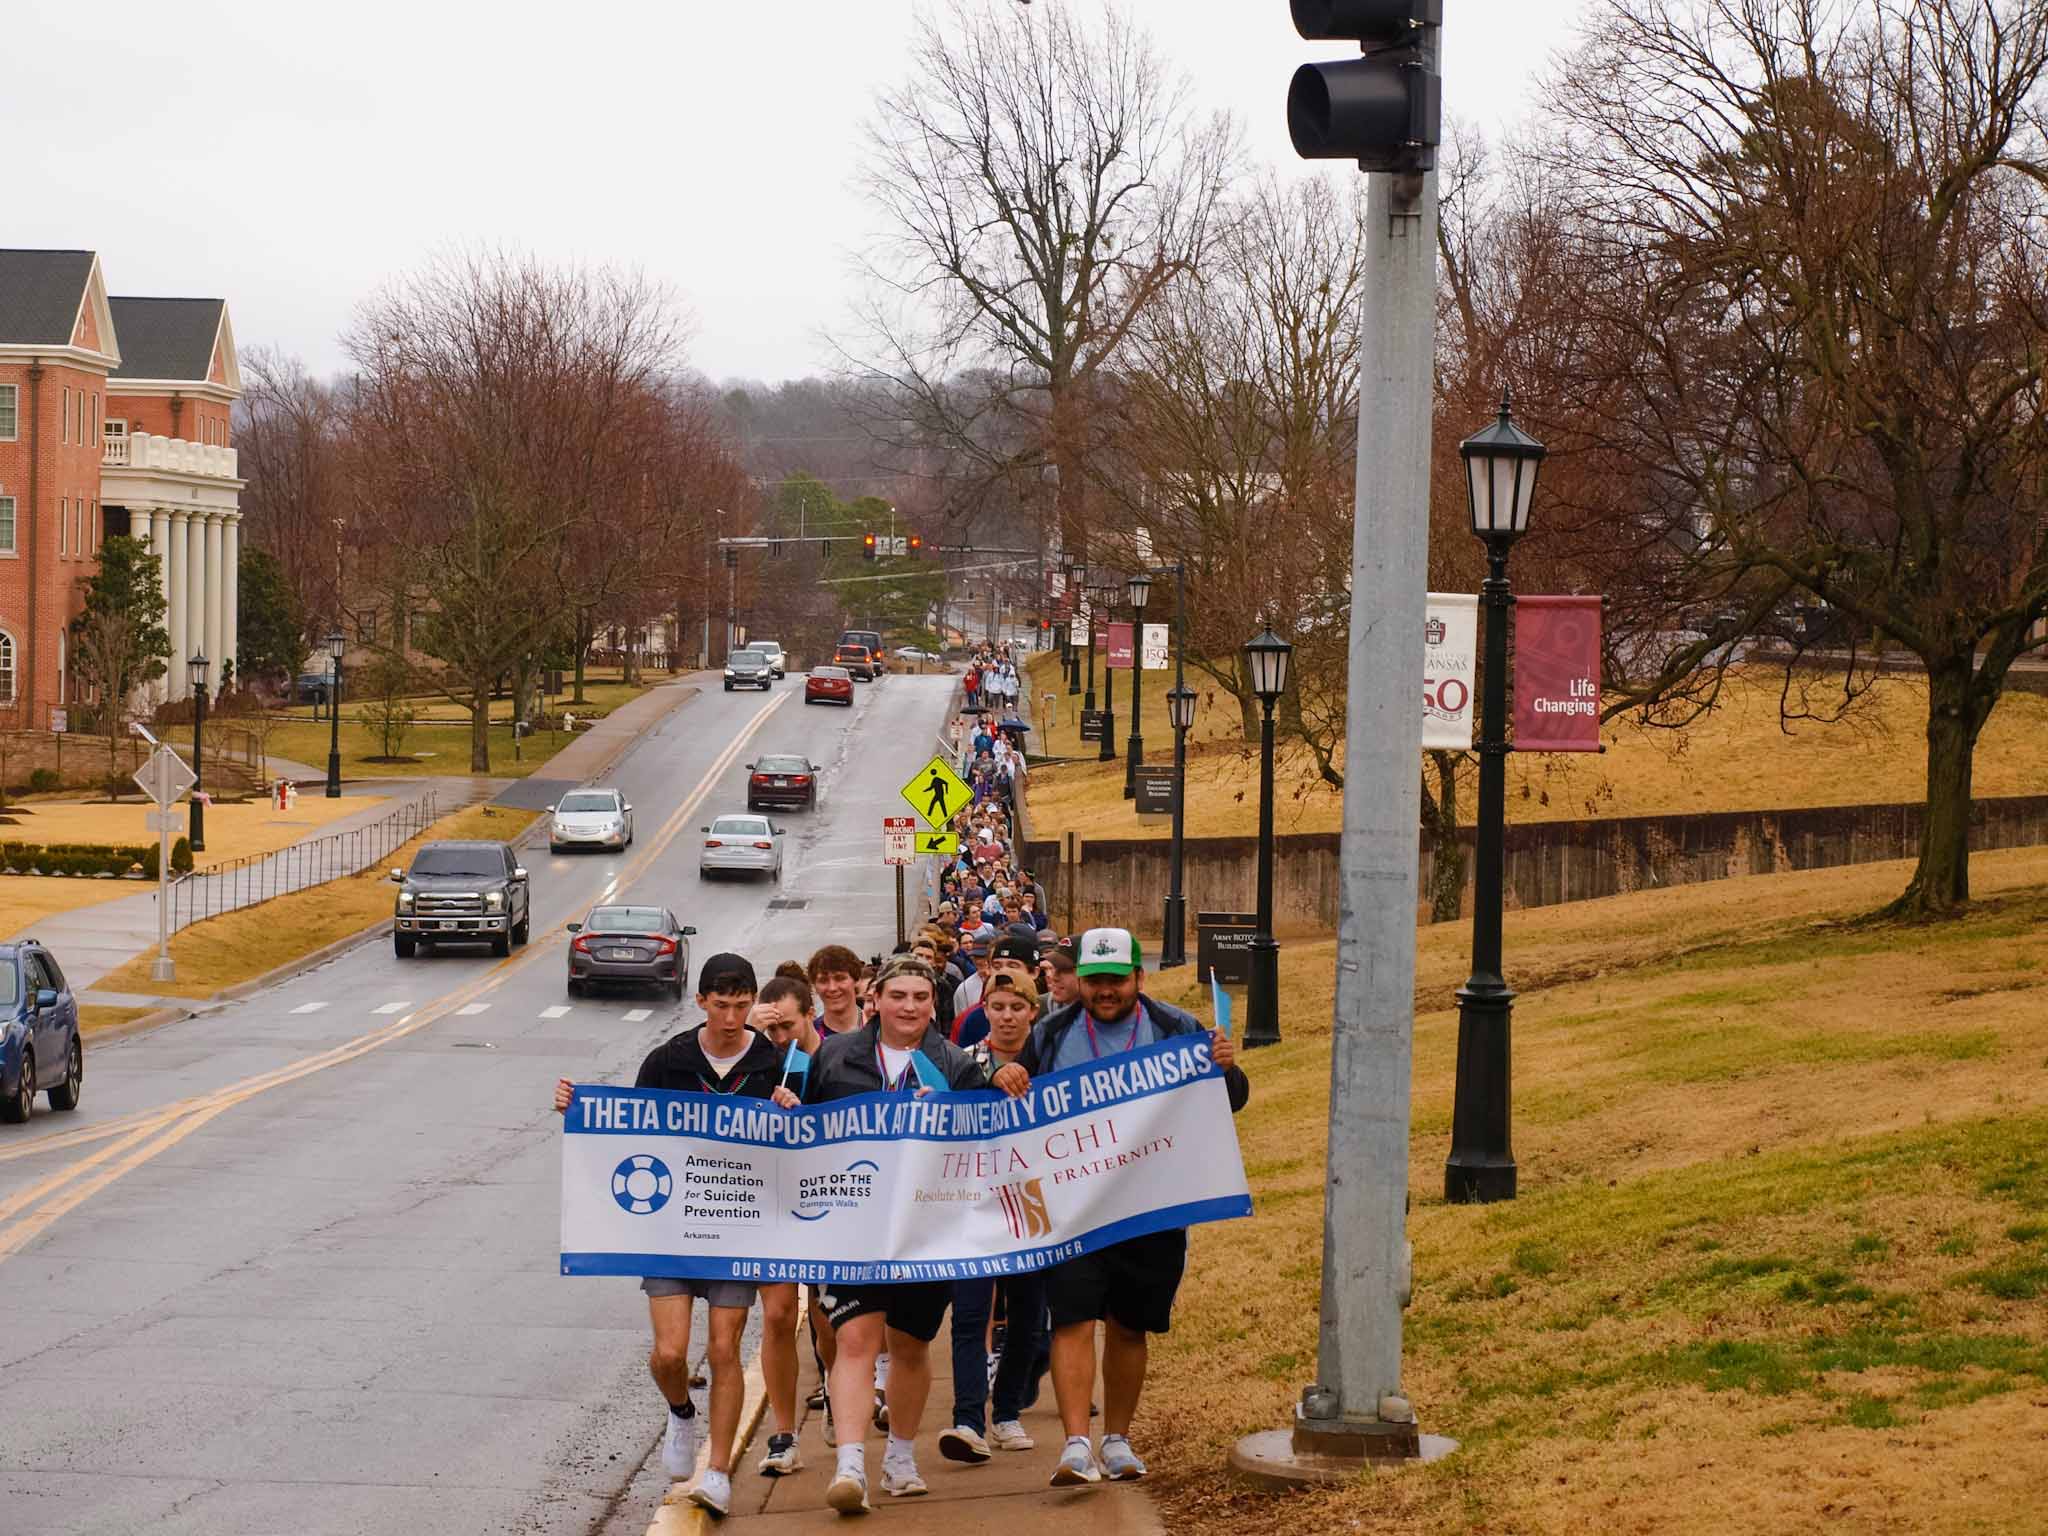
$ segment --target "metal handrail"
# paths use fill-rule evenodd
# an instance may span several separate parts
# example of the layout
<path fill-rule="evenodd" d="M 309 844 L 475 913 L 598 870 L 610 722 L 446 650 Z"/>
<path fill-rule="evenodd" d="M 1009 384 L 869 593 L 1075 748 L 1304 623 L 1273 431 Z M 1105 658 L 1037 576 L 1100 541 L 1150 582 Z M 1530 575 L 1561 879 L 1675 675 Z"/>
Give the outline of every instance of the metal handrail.
<path fill-rule="evenodd" d="M 393 851 L 420 834 L 437 819 L 435 792 L 430 792 L 366 826 L 291 845 L 272 853 L 246 856 L 175 876 L 167 892 L 170 931 L 361 872 L 387 858 Z"/>

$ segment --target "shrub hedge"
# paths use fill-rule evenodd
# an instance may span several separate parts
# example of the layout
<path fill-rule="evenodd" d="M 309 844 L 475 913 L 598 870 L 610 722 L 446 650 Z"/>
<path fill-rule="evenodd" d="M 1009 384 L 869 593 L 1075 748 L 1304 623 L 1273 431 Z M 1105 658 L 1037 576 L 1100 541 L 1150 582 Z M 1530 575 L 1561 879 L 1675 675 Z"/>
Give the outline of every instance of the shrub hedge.
<path fill-rule="evenodd" d="M 89 876 L 102 875 L 125 876 L 138 869 L 149 878 L 157 877 L 159 853 L 158 845 L 36 844 L 9 841 L 0 844 L 0 872 L 15 875 L 38 873 L 46 875 Z M 180 836 L 173 845 L 171 856 L 172 870 L 183 873 L 193 868 L 189 839 Z"/>

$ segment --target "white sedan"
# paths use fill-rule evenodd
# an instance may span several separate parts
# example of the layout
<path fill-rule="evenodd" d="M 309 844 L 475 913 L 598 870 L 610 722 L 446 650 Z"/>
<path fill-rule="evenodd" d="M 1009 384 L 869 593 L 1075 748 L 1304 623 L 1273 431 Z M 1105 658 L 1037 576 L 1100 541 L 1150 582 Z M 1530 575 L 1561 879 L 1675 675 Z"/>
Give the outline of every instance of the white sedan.
<path fill-rule="evenodd" d="M 595 788 L 569 792 L 551 810 L 550 853 L 559 854 L 572 847 L 623 849 L 633 843 L 633 808 L 615 788 Z"/>
<path fill-rule="evenodd" d="M 781 880 L 783 865 L 783 829 L 759 815 L 725 815 L 701 829 L 705 835 L 700 856 L 700 876 L 731 872 L 765 874 L 775 881 Z"/>

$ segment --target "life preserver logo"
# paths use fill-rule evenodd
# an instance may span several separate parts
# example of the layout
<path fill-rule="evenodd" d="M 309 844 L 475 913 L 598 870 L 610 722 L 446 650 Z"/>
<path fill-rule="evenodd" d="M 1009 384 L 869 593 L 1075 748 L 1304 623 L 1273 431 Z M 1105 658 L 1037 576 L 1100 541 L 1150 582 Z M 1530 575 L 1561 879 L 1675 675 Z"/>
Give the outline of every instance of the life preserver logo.
<path fill-rule="evenodd" d="M 673 1180 L 669 1169 L 660 1159 L 647 1155 L 635 1155 L 620 1162 L 614 1170 L 611 1186 L 613 1197 L 622 1209 L 631 1214 L 644 1215 L 659 1211 L 667 1202 L 673 1189 Z"/>

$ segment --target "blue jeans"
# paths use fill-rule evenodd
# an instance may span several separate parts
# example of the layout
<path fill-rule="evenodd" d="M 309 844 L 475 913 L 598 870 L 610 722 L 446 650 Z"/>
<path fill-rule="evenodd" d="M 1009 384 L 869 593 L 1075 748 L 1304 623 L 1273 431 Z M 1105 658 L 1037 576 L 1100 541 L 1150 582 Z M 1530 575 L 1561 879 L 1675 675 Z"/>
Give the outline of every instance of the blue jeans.
<path fill-rule="evenodd" d="M 1047 1335 L 1044 1275 L 1042 1271 L 1003 1278 L 955 1281 L 952 1309 L 952 1348 L 955 1424 L 986 1434 L 985 1410 L 989 1400 L 987 1333 L 996 1286 L 1002 1284 L 1007 1314 L 1005 1342 L 993 1385 L 994 1421 L 1002 1422 L 1018 1418 L 1043 1367 L 1041 1359 Z"/>

